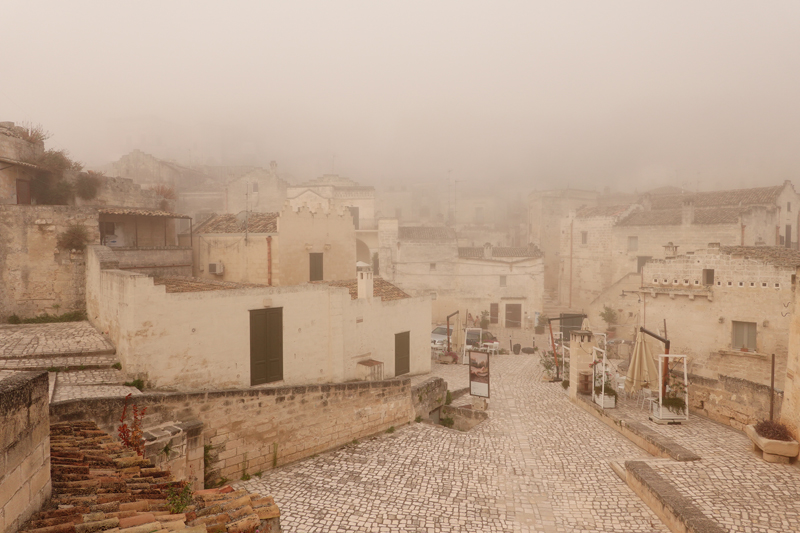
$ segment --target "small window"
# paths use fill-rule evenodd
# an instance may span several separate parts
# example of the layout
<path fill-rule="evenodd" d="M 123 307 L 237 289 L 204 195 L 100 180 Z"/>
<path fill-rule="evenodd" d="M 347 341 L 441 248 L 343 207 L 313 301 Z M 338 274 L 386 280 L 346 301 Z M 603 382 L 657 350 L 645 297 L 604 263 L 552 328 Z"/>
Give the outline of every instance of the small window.
<path fill-rule="evenodd" d="M 702 272 L 703 285 L 714 285 L 714 276 L 715 272 L 714 269 L 703 269 Z"/>
<path fill-rule="evenodd" d="M 791 212 L 791 202 L 787 202 L 787 212 Z"/>
<path fill-rule="evenodd" d="M 688 279 L 684 279 L 684 285 L 689 285 L 689 281 Z"/>
<path fill-rule="evenodd" d="M 431 271 L 435 271 L 436 269 L 436 263 L 430 263 L 430 269 Z"/>
<path fill-rule="evenodd" d="M 756 341 L 757 327 L 756 323 L 746 322 L 732 321 L 732 349 L 737 350 L 744 349 L 748 351 L 756 351 Z"/>
<path fill-rule="evenodd" d="M 653 281 L 653 283 L 658 283 L 658 279 L 656 277 Z"/>
<path fill-rule="evenodd" d="M 252 191 L 253 193 L 257 193 L 259 190 L 259 186 L 258 182 L 252 182 Z"/>
<path fill-rule="evenodd" d="M 740 287 L 744 287 L 744 282 L 740 282 L 742 281 L 738 282 L 738 286 Z"/>
<path fill-rule="evenodd" d="M 588 242 L 588 232 L 586 231 L 582 231 L 581 234 L 581 243 L 582 245 L 586 245 Z"/>
<path fill-rule="evenodd" d="M 310 272 L 309 281 L 323 281 L 323 253 L 310 253 L 309 258 Z"/>
<path fill-rule="evenodd" d="M 628 251 L 638 251 L 638 236 L 629 236 L 628 239 Z"/>
<path fill-rule="evenodd" d="M 767 288 L 768 284 L 766 282 L 762 282 L 762 286 L 763 288 Z"/>
<path fill-rule="evenodd" d="M 728 281 L 727 284 L 729 287 L 732 286 L 732 282 L 730 281 Z"/>
<path fill-rule="evenodd" d="M 754 282 L 750 282 L 750 287 L 755 287 L 755 283 Z"/>
<path fill-rule="evenodd" d="M 674 285 L 677 285 L 679 283 L 677 279 L 674 279 L 673 282 Z"/>
<path fill-rule="evenodd" d="M 699 285 L 699 280 L 694 280 L 694 284 L 697 285 Z"/>
<path fill-rule="evenodd" d="M 780 288 L 780 283 L 775 283 L 774 286 L 776 288 Z"/>
<path fill-rule="evenodd" d="M 499 277 L 499 281 L 500 287 L 506 287 L 507 285 L 507 276 L 504 275 Z"/>

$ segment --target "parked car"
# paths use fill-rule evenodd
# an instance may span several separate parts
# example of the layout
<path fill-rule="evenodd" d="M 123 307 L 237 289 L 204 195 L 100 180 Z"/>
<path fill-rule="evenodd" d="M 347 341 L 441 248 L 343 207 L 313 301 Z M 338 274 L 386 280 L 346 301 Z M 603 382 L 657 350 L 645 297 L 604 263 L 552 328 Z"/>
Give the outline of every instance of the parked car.
<path fill-rule="evenodd" d="M 431 333 L 431 346 L 441 346 L 447 344 L 447 326 L 442 325 L 436 327 Z M 453 326 L 450 326 L 450 331 L 451 343 L 454 330 Z"/>
<path fill-rule="evenodd" d="M 476 330 L 471 330 L 467 332 L 466 341 L 467 345 L 477 348 L 479 348 L 482 343 L 489 342 L 496 342 L 497 340 L 493 334 L 487 330 L 481 330 L 479 339 L 479 332 Z"/>

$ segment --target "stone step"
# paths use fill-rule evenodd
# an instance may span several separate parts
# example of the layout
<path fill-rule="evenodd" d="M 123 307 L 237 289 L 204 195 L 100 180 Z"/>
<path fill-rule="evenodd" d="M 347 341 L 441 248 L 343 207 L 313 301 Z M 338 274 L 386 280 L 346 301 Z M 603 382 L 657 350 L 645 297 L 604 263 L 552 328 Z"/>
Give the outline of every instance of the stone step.
<path fill-rule="evenodd" d="M 36 353 L 21 355 L 16 354 L 8 355 L 4 355 L 2 359 L 7 360 L 19 360 L 42 359 L 57 357 L 67 357 L 102 356 L 115 355 L 117 350 L 113 347 L 89 351 L 79 351 L 57 352 L 58 353 L 50 352 Z"/>
<path fill-rule="evenodd" d="M 10 358 L 0 358 L 0 371 L 32 371 L 58 369 L 61 370 L 81 370 L 111 368 L 119 362 L 113 352 L 108 354 L 99 354 L 93 353 L 89 354 L 69 355 L 53 355 L 45 357 Z"/>

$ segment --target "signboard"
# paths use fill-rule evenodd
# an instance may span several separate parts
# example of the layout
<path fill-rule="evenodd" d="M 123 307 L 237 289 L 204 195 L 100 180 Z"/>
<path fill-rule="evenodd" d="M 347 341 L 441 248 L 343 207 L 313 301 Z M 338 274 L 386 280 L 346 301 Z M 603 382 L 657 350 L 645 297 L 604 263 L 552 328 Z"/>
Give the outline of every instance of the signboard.
<path fill-rule="evenodd" d="M 484 352 L 469 351 L 470 393 L 473 396 L 488 398 L 490 397 L 490 392 L 489 382 L 490 378 L 489 367 L 489 354 Z"/>

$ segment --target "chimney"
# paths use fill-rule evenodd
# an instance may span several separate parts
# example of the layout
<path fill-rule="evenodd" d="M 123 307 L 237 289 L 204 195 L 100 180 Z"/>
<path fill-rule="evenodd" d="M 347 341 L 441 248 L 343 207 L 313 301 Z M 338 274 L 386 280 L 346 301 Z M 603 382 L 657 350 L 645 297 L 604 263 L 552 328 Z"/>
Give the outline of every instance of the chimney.
<path fill-rule="evenodd" d="M 681 219 L 682 225 L 692 225 L 694 222 L 694 199 L 688 198 L 682 201 L 682 206 Z"/>
<path fill-rule="evenodd" d="M 373 273 L 371 268 L 368 264 L 361 262 L 357 262 L 357 295 L 358 299 L 373 299 L 374 288 Z"/>
<path fill-rule="evenodd" d="M 665 252 L 665 258 L 673 258 L 677 256 L 677 250 L 678 246 L 673 244 L 673 242 L 668 242 L 668 244 L 664 246 Z"/>
<path fill-rule="evenodd" d="M 484 244 L 483 249 L 483 258 L 486 259 L 491 259 L 492 257 L 492 247 L 491 243 L 488 242 Z"/>

